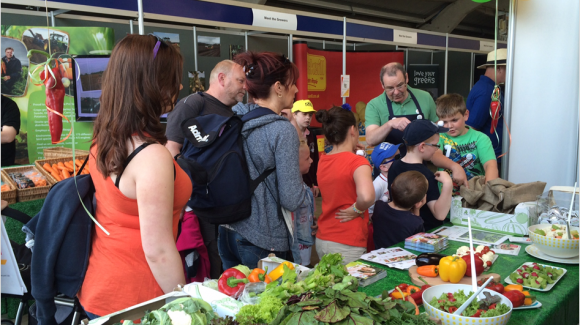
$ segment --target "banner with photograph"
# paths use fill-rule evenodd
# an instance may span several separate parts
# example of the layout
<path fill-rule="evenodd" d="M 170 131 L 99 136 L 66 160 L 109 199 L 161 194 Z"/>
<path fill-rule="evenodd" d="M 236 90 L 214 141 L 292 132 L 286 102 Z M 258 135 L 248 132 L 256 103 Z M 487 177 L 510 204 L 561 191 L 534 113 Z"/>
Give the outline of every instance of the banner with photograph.
<path fill-rule="evenodd" d="M 298 42 L 293 45 L 293 59 L 300 72 L 300 76 L 297 85 L 299 91 L 296 95 L 296 100 L 309 99 L 316 110 L 329 109 L 334 105 L 338 106 L 342 105 L 341 90 L 342 58 L 342 51 L 335 51 L 317 50 L 309 48 L 305 42 Z M 379 76 L 382 66 L 391 62 L 404 62 L 404 52 L 400 51 L 392 52 L 356 52 L 348 51 L 346 55 L 346 73 L 350 79 L 349 96 L 347 100 L 354 112 L 357 102 L 367 103 L 383 92 Z M 315 127 L 321 126 L 314 118 L 310 124 Z"/>
<path fill-rule="evenodd" d="M 56 53 L 55 57 L 63 59 L 61 67 L 65 92 L 63 110 L 63 115 L 71 122 L 75 121 L 74 102 L 71 84 L 75 82 L 71 75 L 72 67 L 72 62 L 66 58 L 72 55 L 110 55 L 115 43 L 114 29 L 102 27 L 58 27 L 52 28 L 32 26 L 13 26 L 1 25 L 2 73 L 2 94 L 7 96 L 14 100 L 20 109 L 21 121 L 20 133 L 16 136 L 16 164 L 32 164 L 35 160 L 44 158 L 43 149 L 53 147 L 49 127 L 46 103 L 46 87 L 39 78 L 40 69 L 35 72 L 36 68 L 47 61 L 47 56 L 40 53 L 34 53 L 28 60 L 27 55 L 28 50 L 37 50 L 45 53 L 49 56 Z M 74 124 L 76 142 L 75 146 L 80 149 L 89 149 L 94 124 L 83 122 Z M 71 128 L 70 122 L 63 118 L 61 139 L 65 139 Z M 67 140 L 55 146 L 72 147 L 72 134 Z M 34 80 L 29 75 L 29 71 L 34 73 Z"/>

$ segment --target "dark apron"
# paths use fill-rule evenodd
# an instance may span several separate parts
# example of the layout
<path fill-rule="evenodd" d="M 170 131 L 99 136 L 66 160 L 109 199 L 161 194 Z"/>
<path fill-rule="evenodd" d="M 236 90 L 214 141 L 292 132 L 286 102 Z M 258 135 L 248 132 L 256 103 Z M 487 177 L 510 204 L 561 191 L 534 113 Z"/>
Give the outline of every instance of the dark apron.
<path fill-rule="evenodd" d="M 411 122 L 417 119 L 424 119 L 425 117 L 416 98 L 409 89 L 408 92 L 415 105 L 417 109 L 417 114 L 403 115 L 394 115 L 392 104 L 391 100 L 385 95 L 389 113 L 389 120 L 396 118 L 406 118 Z M 406 148 L 404 144 L 403 137 L 403 131 L 392 129 L 387 136 L 384 141 L 393 144 L 402 144 L 399 148 L 401 156 L 404 156 L 406 153 Z"/>

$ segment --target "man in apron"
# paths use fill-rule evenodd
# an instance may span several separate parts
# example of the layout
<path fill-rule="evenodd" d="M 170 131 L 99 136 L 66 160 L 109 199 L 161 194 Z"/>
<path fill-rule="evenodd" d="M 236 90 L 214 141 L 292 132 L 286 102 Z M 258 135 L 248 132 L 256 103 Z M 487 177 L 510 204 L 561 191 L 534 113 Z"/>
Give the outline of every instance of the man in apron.
<path fill-rule="evenodd" d="M 408 76 L 403 66 L 396 61 L 383 66 L 380 73 L 380 78 L 384 93 L 368 102 L 365 114 L 366 124 L 366 138 L 367 144 L 373 146 L 383 142 L 388 142 L 396 145 L 401 144 L 399 148 L 402 157 L 407 153 L 402 138 L 403 132 L 410 122 L 417 119 L 427 119 L 437 123 L 436 106 L 434 100 L 428 92 L 411 88 L 408 84 Z M 442 151 L 438 150 L 431 160 L 435 166 L 451 170 L 454 183 L 467 185 L 467 180 L 464 170 L 457 164 L 443 155 Z"/>

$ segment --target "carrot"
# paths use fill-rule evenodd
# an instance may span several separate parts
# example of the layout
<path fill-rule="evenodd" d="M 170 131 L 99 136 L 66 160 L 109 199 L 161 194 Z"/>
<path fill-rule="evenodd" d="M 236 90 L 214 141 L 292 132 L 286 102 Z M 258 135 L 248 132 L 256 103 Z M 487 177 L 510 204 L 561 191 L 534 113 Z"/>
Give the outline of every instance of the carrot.
<path fill-rule="evenodd" d="M 62 181 L 62 176 L 57 172 L 53 170 L 51 173 L 52 176 L 58 181 Z"/>
<path fill-rule="evenodd" d="M 68 171 L 69 170 L 64 169 L 62 170 L 63 178 L 64 179 L 66 179 L 72 176 L 70 174 Z"/>
<path fill-rule="evenodd" d="M 438 275 L 438 266 L 436 265 L 424 265 L 426 266 L 421 266 L 417 268 L 417 273 L 420 275 L 428 277 L 437 277 Z"/>
<path fill-rule="evenodd" d="M 54 171 L 59 172 L 59 169 L 57 164 L 53 164 L 52 167 Z"/>
<path fill-rule="evenodd" d="M 51 167 L 51 165 L 47 163 L 46 162 L 43 166 L 44 169 L 50 173 L 51 173 L 55 170 Z"/>
<path fill-rule="evenodd" d="M 64 162 L 65 168 L 66 166 L 69 172 L 74 172 L 74 165 L 70 162 Z"/>
<path fill-rule="evenodd" d="M 406 299 L 408 301 L 412 303 L 415 307 L 415 315 L 419 315 L 420 313 L 419 308 L 415 301 L 411 296 L 407 296 Z"/>
<path fill-rule="evenodd" d="M 82 162 L 77 159 L 75 161 L 76 166 L 80 168 L 82 166 Z"/>

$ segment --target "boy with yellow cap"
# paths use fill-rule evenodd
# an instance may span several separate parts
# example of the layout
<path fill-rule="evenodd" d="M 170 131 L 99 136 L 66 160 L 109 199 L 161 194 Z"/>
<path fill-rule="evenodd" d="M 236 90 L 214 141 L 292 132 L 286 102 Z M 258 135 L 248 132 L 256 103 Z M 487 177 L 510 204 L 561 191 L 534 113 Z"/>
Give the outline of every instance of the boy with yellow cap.
<path fill-rule="evenodd" d="M 309 100 L 299 100 L 295 102 L 291 111 L 293 116 L 294 123 L 300 134 L 300 138 L 305 138 L 310 151 L 310 156 L 313 162 L 309 171 L 307 174 L 303 174 L 303 180 L 312 190 L 315 198 L 320 194 L 316 176 L 319 158 L 316 135 L 308 129 L 312 120 L 313 115 L 316 111 L 313 106 L 312 102 Z"/>

